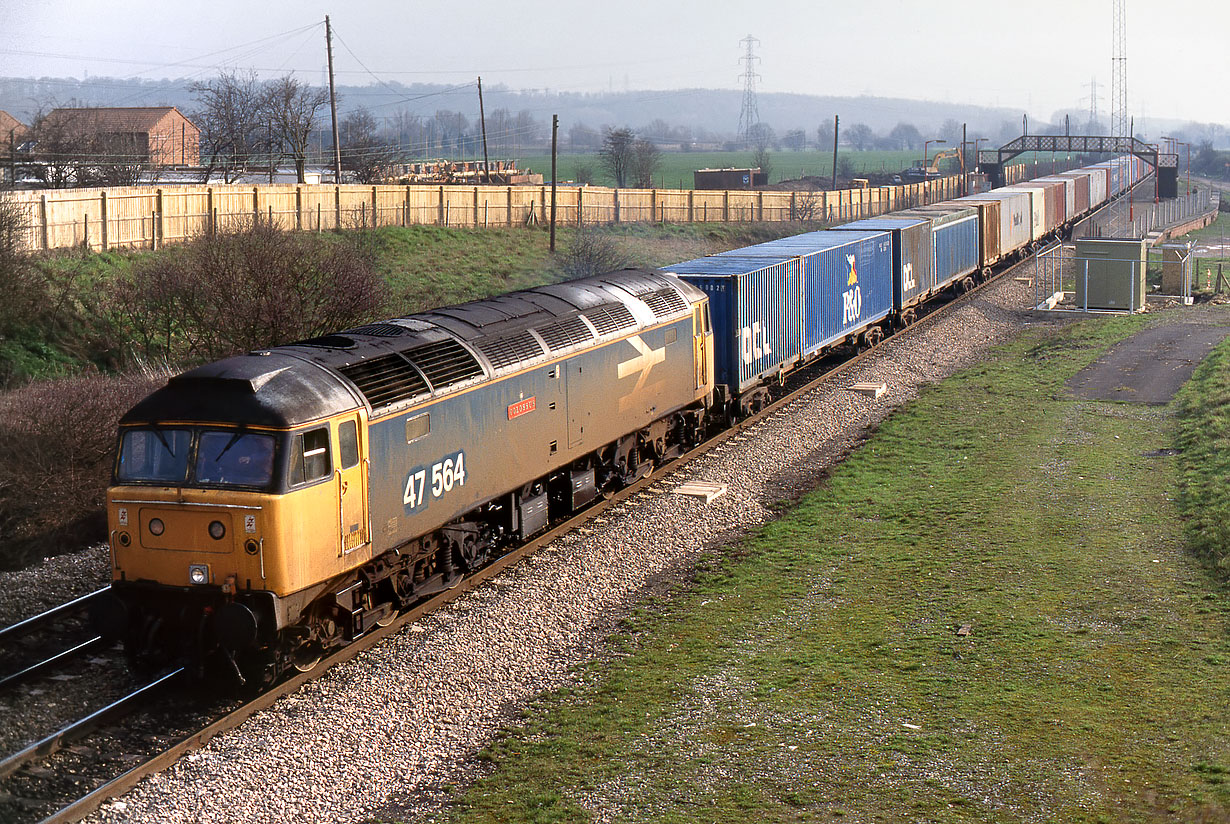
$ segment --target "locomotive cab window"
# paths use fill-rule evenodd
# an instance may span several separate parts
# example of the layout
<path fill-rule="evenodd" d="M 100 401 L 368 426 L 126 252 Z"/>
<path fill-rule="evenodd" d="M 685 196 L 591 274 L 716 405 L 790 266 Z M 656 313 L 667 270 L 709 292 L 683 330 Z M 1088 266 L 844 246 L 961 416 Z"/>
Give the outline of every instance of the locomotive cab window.
<path fill-rule="evenodd" d="M 270 435 L 237 431 L 202 431 L 199 438 L 194 478 L 197 483 L 242 486 L 267 486 L 272 479 L 274 459 L 274 438 Z"/>
<path fill-rule="evenodd" d="M 289 477 L 289 484 L 294 486 L 326 478 L 331 474 L 328 428 L 324 427 L 293 435 L 292 440 Z"/>
<path fill-rule="evenodd" d="M 125 432 L 122 440 L 116 478 L 120 482 L 144 482 L 181 483 L 186 480 L 192 434 L 191 430 L 159 429 L 142 429 Z"/>
<path fill-rule="evenodd" d="M 339 426 L 338 434 L 339 440 L 339 456 L 341 468 L 346 469 L 352 468 L 359 463 L 359 455 L 357 429 L 357 423 L 352 420 L 342 422 Z"/>

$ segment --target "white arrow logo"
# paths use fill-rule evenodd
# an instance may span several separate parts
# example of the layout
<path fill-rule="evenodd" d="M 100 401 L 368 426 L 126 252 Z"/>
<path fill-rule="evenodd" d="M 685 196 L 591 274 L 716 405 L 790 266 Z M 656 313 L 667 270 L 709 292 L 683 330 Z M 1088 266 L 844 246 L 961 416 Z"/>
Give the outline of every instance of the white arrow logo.
<path fill-rule="evenodd" d="M 654 365 L 665 362 L 665 347 L 654 349 L 644 342 L 638 334 L 627 341 L 640 353 L 635 357 L 619 363 L 617 373 L 619 380 L 639 372 L 640 375 L 631 394 L 635 395 L 643 389 L 648 379 L 651 370 Z M 621 402 L 621 409 L 629 398 L 625 397 Z"/>

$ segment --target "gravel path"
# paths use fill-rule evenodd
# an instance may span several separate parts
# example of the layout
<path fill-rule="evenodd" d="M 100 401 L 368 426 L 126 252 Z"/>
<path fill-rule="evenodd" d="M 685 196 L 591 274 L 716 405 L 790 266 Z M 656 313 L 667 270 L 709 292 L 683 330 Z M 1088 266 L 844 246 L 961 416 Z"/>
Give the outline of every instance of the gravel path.
<path fill-rule="evenodd" d="M 273 821 L 363 821 L 386 816 L 409 821 L 441 808 L 447 785 L 464 785 L 477 769 L 475 755 L 535 695 L 567 683 L 575 666 L 602 653 L 603 637 L 647 589 L 686 578 L 699 555 L 772 518 L 774 507 L 808 489 L 877 422 L 928 384 L 980 359 L 988 345 L 1012 338 L 1026 325 L 1062 322 L 1024 314 L 1034 289 L 1005 279 L 950 317 L 889 344 L 857 370 L 812 393 L 663 482 L 617 506 L 589 526 L 559 540 L 487 584 L 316 681 L 108 805 L 89 820 L 190 822 Z M 668 491 L 689 478 L 729 483 L 729 492 L 707 506 Z M 869 379 L 888 383 L 888 393 L 876 401 L 840 388 Z"/>

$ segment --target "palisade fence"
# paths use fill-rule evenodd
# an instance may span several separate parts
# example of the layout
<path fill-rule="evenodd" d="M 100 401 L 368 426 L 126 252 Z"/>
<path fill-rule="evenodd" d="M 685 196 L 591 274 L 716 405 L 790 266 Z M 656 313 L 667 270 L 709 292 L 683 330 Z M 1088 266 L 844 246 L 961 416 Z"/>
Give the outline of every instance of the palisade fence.
<path fill-rule="evenodd" d="M 464 228 L 511 227 L 544 223 L 549 219 L 550 186 L 324 185 L 145 187 L 12 192 L 13 199 L 26 207 L 29 218 L 26 245 L 32 251 L 84 246 L 95 251 L 120 248 L 153 248 L 214 232 L 224 232 L 260 218 L 288 230 L 320 231 L 385 226 L 431 225 Z M 961 195 L 959 175 L 910 185 L 826 191 L 721 191 L 558 187 L 556 225 L 583 226 L 618 223 L 674 222 L 679 223 L 810 220 L 836 222 L 858 219 Z"/>

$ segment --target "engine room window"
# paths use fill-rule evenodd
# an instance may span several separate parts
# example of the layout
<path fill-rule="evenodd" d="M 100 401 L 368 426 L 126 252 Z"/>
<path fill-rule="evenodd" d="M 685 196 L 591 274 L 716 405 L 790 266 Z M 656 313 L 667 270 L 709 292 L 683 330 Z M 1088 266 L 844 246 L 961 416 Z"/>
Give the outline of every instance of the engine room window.
<path fill-rule="evenodd" d="M 359 455 L 357 431 L 357 424 L 354 420 L 341 423 L 339 427 L 339 453 L 340 461 L 342 469 L 349 469 L 359 463 Z"/>
<path fill-rule="evenodd" d="M 428 413 L 407 419 L 405 426 L 406 430 L 406 442 L 409 443 L 430 433 L 430 414 Z"/>
<path fill-rule="evenodd" d="M 677 338 L 677 330 L 673 328 L 666 330 L 665 335 L 665 343 L 668 345 L 676 342 Z"/>
<path fill-rule="evenodd" d="M 203 484 L 223 484 L 241 486 L 267 486 L 272 479 L 274 460 L 274 439 L 271 435 L 233 431 L 204 431 L 200 434 L 195 472 L 195 482 Z"/>
<path fill-rule="evenodd" d="M 187 479 L 188 457 L 192 434 L 190 430 L 148 429 L 127 431 L 122 438 L 117 477 L 120 482 L 151 482 L 182 483 Z"/>
<path fill-rule="evenodd" d="M 293 436 L 289 478 L 290 485 L 297 485 L 325 478 L 331 474 L 331 463 L 329 451 L 328 428 L 319 428 Z"/>

